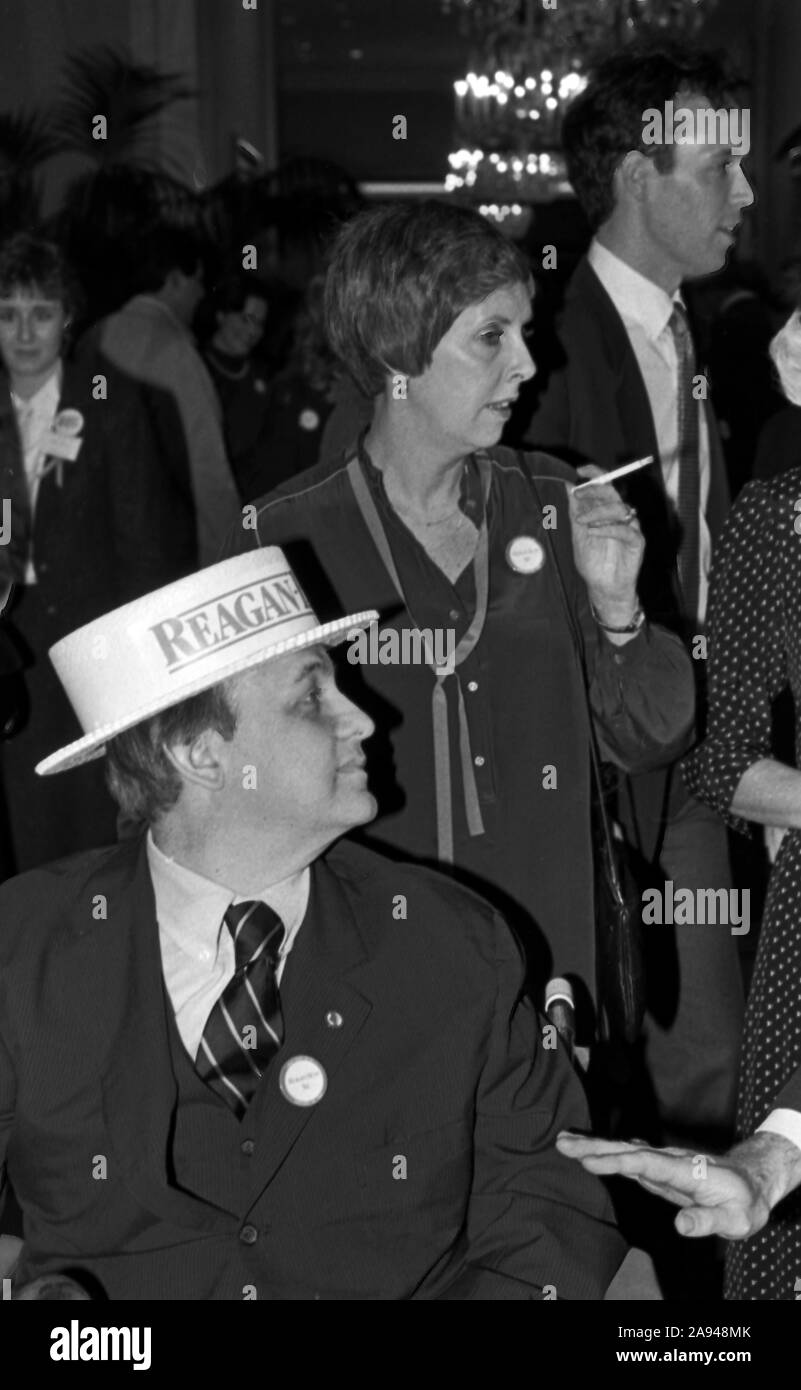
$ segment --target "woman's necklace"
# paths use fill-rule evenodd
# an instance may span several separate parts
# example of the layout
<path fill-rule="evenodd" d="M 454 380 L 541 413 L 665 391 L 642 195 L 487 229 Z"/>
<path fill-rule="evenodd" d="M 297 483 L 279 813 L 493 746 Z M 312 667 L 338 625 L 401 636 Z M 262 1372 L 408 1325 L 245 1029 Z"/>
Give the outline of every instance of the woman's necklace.
<path fill-rule="evenodd" d="M 232 370 L 224 366 L 216 355 L 213 349 L 209 347 L 207 350 L 207 356 L 216 370 L 225 377 L 232 380 L 239 380 L 244 378 L 248 372 L 250 364 L 246 359 L 242 365 L 238 370 Z"/>

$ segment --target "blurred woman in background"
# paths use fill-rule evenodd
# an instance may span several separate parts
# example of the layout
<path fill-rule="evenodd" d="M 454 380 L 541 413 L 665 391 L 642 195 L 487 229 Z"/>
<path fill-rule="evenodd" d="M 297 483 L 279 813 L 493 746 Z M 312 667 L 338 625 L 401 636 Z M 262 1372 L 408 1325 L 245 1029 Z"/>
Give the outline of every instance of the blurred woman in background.
<path fill-rule="evenodd" d="M 3 869 L 21 871 L 70 852 L 113 841 L 117 816 L 97 764 L 51 779 L 36 777 L 33 767 L 51 748 L 79 734 L 79 726 L 47 656 L 48 649 L 65 634 L 110 609 L 180 576 L 192 565 L 194 524 L 166 469 L 161 468 L 147 413 L 135 384 L 95 352 L 70 355 L 69 334 L 80 292 L 58 248 L 49 241 L 21 233 L 0 247 L 0 355 L 6 373 L 0 379 L 0 496 L 9 502 L 10 534 L 0 551 L 0 595 L 13 585 L 5 616 L 6 639 L 14 642 L 24 668 L 27 708 L 22 728 L 0 747 L 0 772 L 9 825 Z"/>
<path fill-rule="evenodd" d="M 197 319 L 198 333 L 204 357 L 221 402 L 227 455 L 242 500 L 247 500 L 250 479 L 261 452 L 261 437 L 266 421 L 268 381 L 266 371 L 252 356 L 263 339 L 269 311 L 266 287 L 250 273 L 241 271 L 224 277 L 200 308 Z"/>

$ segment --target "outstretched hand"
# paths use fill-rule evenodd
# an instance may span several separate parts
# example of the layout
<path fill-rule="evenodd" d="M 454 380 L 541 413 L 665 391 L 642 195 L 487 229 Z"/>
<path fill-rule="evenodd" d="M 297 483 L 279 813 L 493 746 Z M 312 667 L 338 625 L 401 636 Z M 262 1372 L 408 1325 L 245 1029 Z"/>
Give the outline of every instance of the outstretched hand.
<path fill-rule="evenodd" d="M 680 1148 L 653 1149 L 641 1141 L 611 1141 L 574 1135 L 564 1132 L 557 1137 L 557 1147 L 561 1153 L 580 1162 L 585 1169 L 600 1176 L 619 1175 L 631 1178 L 647 1190 L 681 1207 L 674 1224 L 681 1235 L 695 1238 L 716 1235 L 729 1239 L 742 1239 L 754 1234 L 766 1224 L 771 1210 L 773 1191 L 779 1191 L 764 1160 L 773 1145 L 766 1146 L 758 1141 L 776 1139 L 781 1147 L 789 1142 L 773 1135 L 760 1135 L 740 1146 L 732 1155 L 717 1157 Z"/>

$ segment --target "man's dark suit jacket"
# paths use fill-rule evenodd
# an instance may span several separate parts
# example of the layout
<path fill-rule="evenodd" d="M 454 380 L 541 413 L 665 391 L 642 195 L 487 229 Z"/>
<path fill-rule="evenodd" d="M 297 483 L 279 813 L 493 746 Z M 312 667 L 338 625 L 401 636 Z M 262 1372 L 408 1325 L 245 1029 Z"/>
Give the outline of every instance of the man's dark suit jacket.
<path fill-rule="evenodd" d="M 641 599 L 648 618 L 686 636 L 688 629 L 683 617 L 677 579 L 678 528 L 667 500 L 648 393 L 623 321 L 586 257 L 579 263 L 568 288 L 558 335 L 565 363 L 552 374 L 540 404 L 526 432 L 526 443 L 566 459 L 573 464 L 594 463 L 606 470 L 651 454 L 657 463 L 619 482 L 619 491 L 637 511 L 646 545 L 639 585 Z M 644 858 L 651 863 L 658 853 L 662 823 L 669 807 L 676 809 L 686 795 L 677 769 L 668 768 L 627 779 L 630 796 L 628 828 Z M 721 443 L 710 403 L 705 404 L 710 446 L 710 486 L 706 517 L 714 547 L 730 505 Z"/>
<path fill-rule="evenodd" d="M 311 902 L 323 901 L 327 910 L 304 920 L 280 984 L 286 1036 L 236 1134 L 226 1182 L 240 1199 L 218 1206 L 170 1183 L 171 1137 L 176 1101 L 154 900 L 142 839 L 35 870 L 0 886 L 0 1149 L 24 1213 L 26 1242 L 19 1282 L 62 1268 L 113 1299 L 241 1299 L 248 1288 L 264 1299 L 539 1299 L 549 1284 L 558 1299 L 600 1299 L 624 1253 L 603 1187 L 553 1147 L 559 1129 L 588 1127 L 582 1088 L 561 1052 L 546 1048 L 541 1021 L 521 994 L 524 972 L 514 939 L 484 901 L 433 872 L 387 860 L 344 841 L 313 866 Z M 285 1099 L 278 1082 L 283 1061 L 298 1055 L 316 1059 L 327 1072 L 327 1090 L 317 1105 L 298 1106 Z M 197 1146 L 198 1182 L 214 1159 L 212 1142 Z M 255 1142 L 246 1158 L 239 1140 L 245 1133 Z"/>

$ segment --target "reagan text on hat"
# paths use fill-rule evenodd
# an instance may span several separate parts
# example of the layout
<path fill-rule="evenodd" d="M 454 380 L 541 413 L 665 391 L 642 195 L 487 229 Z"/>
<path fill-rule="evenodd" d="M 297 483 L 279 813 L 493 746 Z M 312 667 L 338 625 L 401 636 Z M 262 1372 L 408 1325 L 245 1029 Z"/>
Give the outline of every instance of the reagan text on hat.
<path fill-rule="evenodd" d="M 250 585 L 230 591 L 202 605 L 161 621 L 150 628 L 166 658 L 168 669 L 171 673 L 184 668 L 210 651 L 231 646 L 261 630 L 267 630 L 295 620 L 300 616 L 311 613 L 307 600 L 288 571 L 259 585 Z"/>

